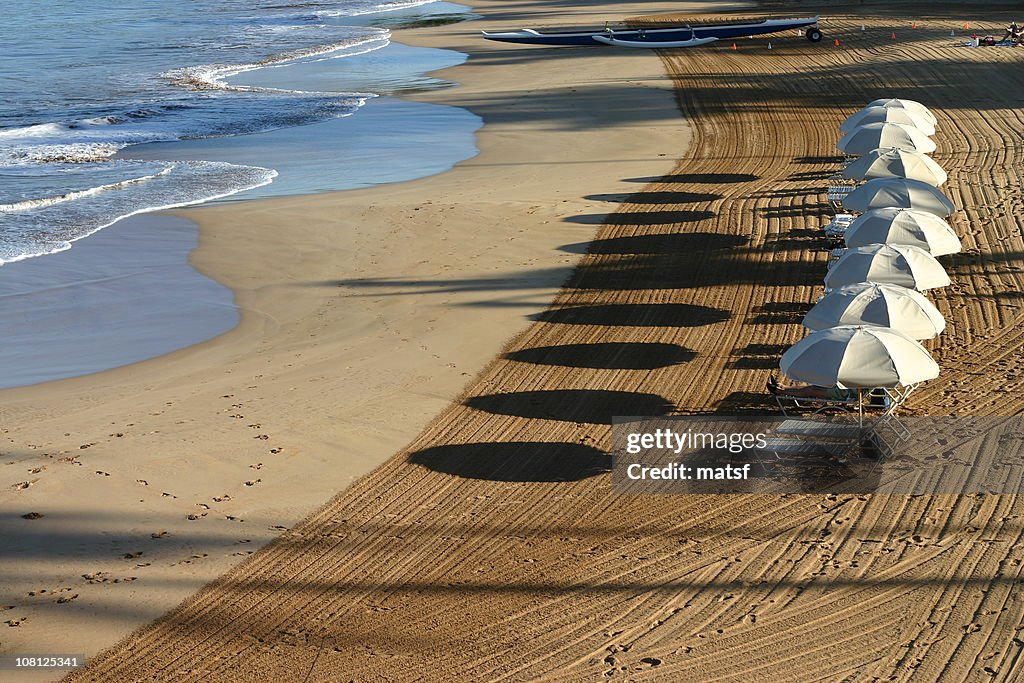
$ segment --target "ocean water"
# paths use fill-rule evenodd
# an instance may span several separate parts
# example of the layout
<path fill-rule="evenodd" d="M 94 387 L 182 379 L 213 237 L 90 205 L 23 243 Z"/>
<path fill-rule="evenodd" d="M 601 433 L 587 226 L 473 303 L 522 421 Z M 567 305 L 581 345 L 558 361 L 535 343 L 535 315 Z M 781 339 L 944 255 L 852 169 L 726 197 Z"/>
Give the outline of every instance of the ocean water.
<path fill-rule="evenodd" d="M 0 264 L 69 249 L 72 243 L 131 214 L 232 196 L 273 182 L 278 171 L 260 159 L 245 163 L 203 158 L 201 152 L 186 159 L 130 158 L 130 148 L 149 143 L 217 139 L 286 129 L 350 116 L 377 95 L 371 79 L 308 78 L 297 87 L 288 79 L 255 76 L 310 65 L 320 74 L 328 60 L 343 60 L 380 50 L 390 44 L 389 22 L 372 22 L 374 16 L 400 17 L 430 0 L 329 0 L 291 3 L 286 0 L 192 0 L 182 3 L 147 0 L 121 2 L 106 0 L 5 0 L 0 36 L 3 67 L 0 71 Z"/>

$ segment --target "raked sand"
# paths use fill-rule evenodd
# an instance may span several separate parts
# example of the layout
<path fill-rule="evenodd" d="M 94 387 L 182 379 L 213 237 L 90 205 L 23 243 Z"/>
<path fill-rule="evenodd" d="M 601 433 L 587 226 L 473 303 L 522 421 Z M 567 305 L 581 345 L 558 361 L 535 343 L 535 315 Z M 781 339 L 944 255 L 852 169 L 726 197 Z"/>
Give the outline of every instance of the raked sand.
<path fill-rule="evenodd" d="M 244 317 L 238 328 L 214 340 L 152 360 L 100 374 L 3 392 L 0 494 L 0 653 L 57 652 L 93 654 L 166 611 L 292 525 L 410 442 L 551 299 L 579 259 L 584 245 L 621 198 L 644 187 L 644 179 L 668 172 L 690 138 L 658 56 L 648 52 L 624 55 L 603 51 L 520 50 L 481 41 L 476 31 L 569 20 L 586 23 L 679 6 L 675 3 L 609 4 L 600 8 L 517 5 L 486 1 L 475 6 L 486 18 L 475 22 L 398 32 L 394 39 L 471 53 L 470 63 L 441 73 L 461 86 L 422 95 L 425 100 L 467 107 L 484 118 L 479 155 L 441 176 L 368 190 L 236 204 L 182 212 L 201 225 L 200 248 L 192 254 L 194 266 L 235 290 Z"/>
<path fill-rule="evenodd" d="M 801 337 L 800 314 L 818 297 L 827 257 L 816 235 L 828 212 L 823 183 L 839 162 L 834 153 L 838 122 L 870 99 L 896 93 L 926 102 L 939 115 L 938 160 L 951 172 L 947 192 L 962 209 L 953 219 L 966 251 L 944 261 L 955 284 L 932 295 L 950 327 L 931 347 L 944 373 L 912 398 L 911 411 L 935 414 L 1013 414 L 1022 412 L 1024 251 L 1020 132 L 1024 127 L 1024 50 L 963 48 L 949 31 L 1010 20 L 1006 10 L 892 6 L 845 16 L 833 4 L 825 29 L 842 43 L 814 45 L 791 37 L 754 41 L 663 55 L 694 133 L 688 151 L 668 139 L 663 150 L 682 157 L 670 174 L 643 185 L 611 214 L 556 300 L 408 446 L 309 518 L 160 621 L 128 638 L 74 680 L 305 681 L 596 680 L 727 681 L 1020 680 L 1024 602 L 1020 591 L 1024 509 L 1016 495 L 622 496 L 611 491 L 606 453 L 611 415 L 772 410 L 762 386 L 782 350 Z M 476 295 L 482 301 L 518 303 L 507 281 L 486 272 L 472 279 L 437 272 L 395 288 L 413 306 L 431 296 Z M 588 57 L 497 49 L 480 60 L 497 79 L 506 64 L 522 76 L 549 67 L 574 74 Z M 263 420 L 272 445 L 287 442 L 265 416 L 271 400 L 250 401 L 244 386 L 223 400 L 225 431 Z M 533 213 L 536 230 L 597 221 L 603 212 L 577 203 L 563 217 Z M 607 95 L 631 83 L 607 73 L 600 85 L 578 86 L 577 101 L 631 102 Z M 572 180 L 576 198 L 605 192 L 593 186 L 601 174 Z M 379 297 L 394 283 L 367 282 L 352 289 Z M 641 177 L 623 164 L 610 164 L 616 179 Z M 615 69 L 647 58 L 615 52 Z M 641 129 L 658 128 L 660 119 L 648 113 Z M 476 317 L 491 306 L 470 306 Z M 540 127 L 560 128 L 547 116 Z"/>

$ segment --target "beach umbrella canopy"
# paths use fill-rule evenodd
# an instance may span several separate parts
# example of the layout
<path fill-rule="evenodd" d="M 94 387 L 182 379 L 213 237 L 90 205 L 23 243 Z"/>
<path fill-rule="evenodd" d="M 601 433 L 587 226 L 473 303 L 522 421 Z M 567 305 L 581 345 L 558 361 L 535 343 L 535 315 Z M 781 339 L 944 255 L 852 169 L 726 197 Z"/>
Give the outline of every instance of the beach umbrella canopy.
<path fill-rule="evenodd" d="M 881 327 L 840 326 L 814 332 L 790 348 L 783 354 L 780 366 L 782 372 L 793 379 L 822 387 L 861 388 L 892 387 L 899 385 L 910 385 L 936 378 L 940 368 L 920 343 L 893 329 Z"/>
<path fill-rule="evenodd" d="M 875 326 L 892 328 L 913 339 L 921 340 L 935 338 L 945 330 L 945 320 L 936 307 L 920 292 L 896 285 L 864 282 L 843 286 L 828 293 L 807 313 L 802 324 L 810 330 L 818 330 L 845 325 Z"/>
<path fill-rule="evenodd" d="M 953 203 L 936 187 L 920 181 L 903 178 L 878 178 L 867 182 L 843 197 L 842 202 L 844 209 L 860 212 L 865 212 L 880 208 L 905 208 L 928 212 L 943 217 L 951 215 L 955 210 Z"/>
<path fill-rule="evenodd" d="M 920 115 L 933 124 L 937 124 L 937 120 L 933 113 L 924 105 L 919 102 L 907 99 L 891 98 L 882 98 L 874 100 L 866 105 L 865 108 L 878 107 L 894 108 L 911 110 Z"/>
<path fill-rule="evenodd" d="M 928 252 L 933 256 L 939 256 L 958 253 L 962 250 L 961 242 L 949 224 L 940 217 L 927 212 L 891 207 L 871 210 L 861 215 L 851 223 L 844 233 L 844 239 L 848 247 L 858 247 L 873 244 L 896 244 L 916 246 Z"/>
<path fill-rule="evenodd" d="M 950 279 L 939 262 L 924 250 L 914 246 L 874 244 L 847 249 L 837 262 L 829 269 L 824 281 L 826 289 L 836 289 L 845 285 L 864 282 L 898 285 L 922 291 L 950 285 Z"/>
<path fill-rule="evenodd" d="M 840 174 L 845 178 L 856 180 L 870 180 L 879 178 L 902 177 L 927 183 L 933 186 L 939 186 L 946 182 L 948 175 L 941 166 L 924 153 L 894 148 L 881 148 L 870 151 L 844 168 Z"/>
<path fill-rule="evenodd" d="M 936 133 L 935 125 L 921 114 L 910 109 L 876 106 L 878 107 L 867 107 L 853 114 L 842 123 L 839 129 L 844 133 L 849 132 L 860 126 L 872 123 L 895 123 L 915 127 L 929 137 Z"/>
<path fill-rule="evenodd" d="M 896 123 L 879 122 L 862 125 L 845 134 L 837 143 L 837 147 L 842 153 L 860 156 L 868 153 L 877 148 L 889 148 L 893 147 L 927 154 L 935 151 L 936 145 L 928 136 L 915 127 Z"/>

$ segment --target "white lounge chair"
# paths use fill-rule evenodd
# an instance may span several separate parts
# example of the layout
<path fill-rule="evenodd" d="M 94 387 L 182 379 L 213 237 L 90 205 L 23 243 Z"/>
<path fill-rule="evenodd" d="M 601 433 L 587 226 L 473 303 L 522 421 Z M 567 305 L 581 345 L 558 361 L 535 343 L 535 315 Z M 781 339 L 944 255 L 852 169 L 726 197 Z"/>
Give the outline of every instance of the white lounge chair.
<path fill-rule="evenodd" d="M 810 398 L 775 394 L 776 403 L 784 416 L 791 417 L 795 414 L 807 414 L 818 415 L 833 414 L 838 415 L 847 414 L 857 418 L 849 425 L 857 429 L 850 434 L 856 438 L 851 443 L 860 447 L 869 446 L 877 452 L 879 461 L 892 455 L 899 443 L 909 440 L 911 435 L 908 429 L 895 413 L 919 385 L 909 386 L 867 388 L 855 389 L 855 396 L 849 399 Z"/>
<path fill-rule="evenodd" d="M 822 227 L 826 237 L 831 240 L 841 240 L 844 236 L 846 231 L 855 219 L 855 215 L 847 213 L 837 213 L 833 218 L 831 222 Z"/>

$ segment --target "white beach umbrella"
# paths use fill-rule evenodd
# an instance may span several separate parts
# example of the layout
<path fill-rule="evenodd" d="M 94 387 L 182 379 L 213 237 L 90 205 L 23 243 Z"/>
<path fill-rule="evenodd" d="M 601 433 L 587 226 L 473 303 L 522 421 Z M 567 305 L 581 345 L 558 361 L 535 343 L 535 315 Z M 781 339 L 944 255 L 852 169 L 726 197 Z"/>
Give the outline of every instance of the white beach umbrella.
<path fill-rule="evenodd" d="M 877 106 L 875 107 L 867 107 L 854 113 L 841 124 L 839 130 L 845 133 L 867 124 L 876 123 L 895 123 L 915 127 L 926 135 L 931 136 L 937 132 L 934 123 L 921 114 L 910 109 Z"/>
<path fill-rule="evenodd" d="M 845 154 L 858 155 L 864 155 L 878 148 L 889 148 L 894 147 L 927 154 L 935 151 L 936 145 L 929 137 L 915 127 L 896 123 L 883 123 L 868 123 L 858 127 L 844 135 L 837 144 L 837 148 Z"/>
<path fill-rule="evenodd" d="M 913 111 L 921 115 L 933 124 L 937 123 L 937 120 L 933 113 L 924 105 L 919 102 L 907 99 L 891 98 L 883 98 L 874 100 L 864 107 L 879 107 L 906 109 Z"/>
<path fill-rule="evenodd" d="M 847 247 L 858 247 L 873 244 L 896 244 L 916 246 L 928 252 L 933 256 L 941 256 L 960 252 L 962 248 L 959 238 L 947 222 L 940 217 L 928 212 L 889 207 L 869 211 L 861 215 L 851 223 L 844 233 L 844 239 Z"/>
<path fill-rule="evenodd" d="M 878 178 L 899 177 L 920 181 L 935 186 L 940 186 L 946 182 L 948 175 L 941 166 L 924 153 L 894 148 L 881 148 L 870 151 L 844 168 L 840 174 L 845 178 L 856 180 L 870 180 Z"/>
<path fill-rule="evenodd" d="M 802 324 L 810 330 L 818 330 L 845 325 L 861 325 L 887 327 L 894 329 L 913 339 L 930 339 L 936 337 L 944 331 L 946 323 L 938 309 L 923 295 L 917 291 L 896 285 L 863 282 L 843 286 L 826 294 L 805 316 Z"/>
<path fill-rule="evenodd" d="M 939 262 L 924 250 L 914 246 L 875 244 L 848 249 L 828 271 L 824 283 L 827 289 L 836 289 L 845 285 L 864 282 L 898 285 L 922 291 L 950 285 L 950 279 Z"/>
<path fill-rule="evenodd" d="M 844 209 L 860 212 L 864 212 L 880 208 L 905 208 L 928 212 L 943 217 L 951 215 L 955 210 L 953 203 L 936 187 L 920 181 L 903 178 L 878 178 L 867 182 L 843 197 L 842 202 Z"/>
<path fill-rule="evenodd" d="M 860 388 L 893 387 L 900 385 L 910 385 L 936 378 L 940 368 L 920 343 L 893 329 L 880 327 L 841 326 L 814 332 L 787 350 L 782 357 L 780 368 L 783 373 L 796 380 L 823 387 Z"/>

